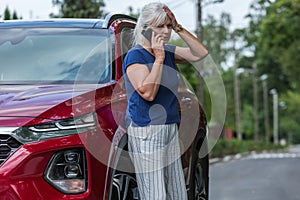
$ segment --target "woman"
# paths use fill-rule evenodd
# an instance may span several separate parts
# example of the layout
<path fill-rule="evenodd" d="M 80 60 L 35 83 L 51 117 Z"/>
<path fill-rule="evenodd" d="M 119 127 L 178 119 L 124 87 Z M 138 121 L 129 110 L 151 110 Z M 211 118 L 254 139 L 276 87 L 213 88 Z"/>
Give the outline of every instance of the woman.
<path fill-rule="evenodd" d="M 134 34 L 135 38 L 135 45 L 127 54 L 124 60 L 123 69 L 125 76 L 125 84 L 127 92 L 128 104 L 126 116 L 126 122 L 128 130 L 128 145 L 134 165 L 137 177 L 137 182 L 141 199 L 154 200 L 166 199 L 179 200 L 183 200 L 187 199 L 184 177 L 180 157 L 180 151 L 178 139 L 178 129 L 177 125 L 180 121 L 177 104 L 178 74 L 176 70 L 176 63 L 192 62 L 197 61 L 205 57 L 208 53 L 206 49 L 200 41 L 178 23 L 174 15 L 166 5 L 159 3 L 151 3 L 144 6 L 138 19 Z M 166 44 L 169 42 L 172 30 L 173 30 L 181 37 L 188 47 L 180 47 Z M 147 29 L 151 28 L 152 32 Z"/>

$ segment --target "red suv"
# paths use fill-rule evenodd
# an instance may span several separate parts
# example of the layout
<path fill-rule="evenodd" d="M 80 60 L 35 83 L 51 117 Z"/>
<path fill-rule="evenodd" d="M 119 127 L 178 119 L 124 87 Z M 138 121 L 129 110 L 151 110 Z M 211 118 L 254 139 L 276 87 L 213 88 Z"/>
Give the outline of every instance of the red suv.
<path fill-rule="evenodd" d="M 38 20 L 30 21 L 0 21 L 0 186 L 0 200 L 35 200 L 80 199 L 98 200 L 103 199 L 139 199 L 134 170 L 127 151 L 127 135 L 123 123 L 127 101 L 122 79 L 122 60 L 127 51 L 131 46 L 131 36 L 136 20 L 126 15 L 109 15 L 104 19 L 53 19 L 45 21 Z M 180 107 L 181 116 L 180 133 L 183 152 L 182 160 L 186 178 L 187 191 L 190 199 L 208 199 L 208 158 L 206 144 L 206 124 L 205 117 L 193 93 L 183 82 L 180 88 L 178 100 Z"/>

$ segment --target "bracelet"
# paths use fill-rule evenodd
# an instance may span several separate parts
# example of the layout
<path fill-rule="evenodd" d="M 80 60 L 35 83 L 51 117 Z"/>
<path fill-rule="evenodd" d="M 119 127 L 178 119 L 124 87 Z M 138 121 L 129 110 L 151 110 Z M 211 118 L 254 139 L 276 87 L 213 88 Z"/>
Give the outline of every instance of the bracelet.
<path fill-rule="evenodd" d="M 174 29 L 175 32 L 178 33 L 182 31 L 183 29 L 182 25 L 178 24 L 177 25 Z"/>

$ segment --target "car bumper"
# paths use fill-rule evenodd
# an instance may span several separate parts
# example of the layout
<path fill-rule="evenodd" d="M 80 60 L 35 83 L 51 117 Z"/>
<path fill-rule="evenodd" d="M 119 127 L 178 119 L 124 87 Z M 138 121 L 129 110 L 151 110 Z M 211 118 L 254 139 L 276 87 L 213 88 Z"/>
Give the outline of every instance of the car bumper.
<path fill-rule="evenodd" d="M 91 135 L 88 133 L 81 136 L 75 135 L 23 145 L 8 158 L 0 167 L 0 197 L 9 200 L 22 200 L 43 199 L 47 200 L 68 199 L 88 199 L 90 200 L 103 199 L 105 192 L 106 185 L 107 168 L 103 161 L 107 160 L 107 158 L 102 158 L 102 163 L 97 158 L 98 156 L 103 155 L 109 155 L 107 148 L 103 149 L 97 145 L 99 154 L 95 156 L 95 151 L 91 152 L 89 148 L 94 145 L 96 145 L 95 138 L 88 149 L 87 146 L 88 141 Z M 57 152 L 68 149 L 75 149 L 77 148 L 84 149 L 86 155 L 85 157 L 87 165 L 87 190 L 80 194 L 65 194 L 59 191 L 49 184 L 44 178 L 44 174 L 48 164 L 54 154 Z M 106 154 L 102 153 L 106 150 Z"/>

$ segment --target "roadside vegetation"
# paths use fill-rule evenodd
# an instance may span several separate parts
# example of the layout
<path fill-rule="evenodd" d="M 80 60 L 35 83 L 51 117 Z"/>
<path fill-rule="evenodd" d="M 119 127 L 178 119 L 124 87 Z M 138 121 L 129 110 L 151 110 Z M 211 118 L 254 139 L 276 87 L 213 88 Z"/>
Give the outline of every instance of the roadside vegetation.
<path fill-rule="evenodd" d="M 227 155 L 232 155 L 240 153 L 242 154 L 249 153 L 253 151 L 257 152 L 270 151 L 280 151 L 284 150 L 288 147 L 287 145 L 283 145 L 271 143 L 262 142 L 258 142 L 251 140 L 239 140 L 235 139 L 229 140 L 221 139 L 217 141 L 217 142 L 210 153 L 210 158 L 217 157 L 223 157 Z"/>

